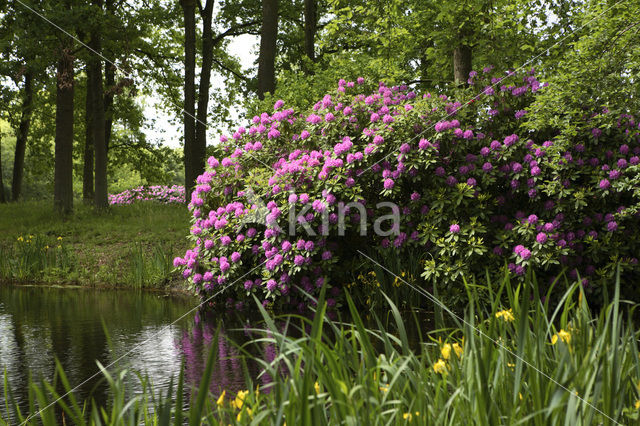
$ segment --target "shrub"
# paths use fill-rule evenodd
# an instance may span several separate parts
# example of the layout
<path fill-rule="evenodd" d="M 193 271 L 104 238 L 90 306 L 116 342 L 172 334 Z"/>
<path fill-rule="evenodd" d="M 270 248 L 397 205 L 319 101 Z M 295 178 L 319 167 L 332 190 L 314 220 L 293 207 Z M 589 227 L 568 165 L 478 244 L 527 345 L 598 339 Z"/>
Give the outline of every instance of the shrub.
<path fill-rule="evenodd" d="M 497 77 L 490 67 L 470 74 L 471 89 L 455 95 L 464 100 L 478 86 L 482 93 L 464 104 L 446 95 L 416 94 L 405 86 L 387 87 L 381 82 L 374 91 L 361 77 L 355 82 L 340 81 L 337 90 L 316 103 L 310 111 L 298 113 L 276 101 L 273 113 L 254 117 L 251 128 L 240 127 L 231 137 L 221 136 L 227 156 L 221 159 L 209 158 L 207 171 L 199 177 L 189 205 L 194 217 L 190 235 L 194 247 L 173 262 L 203 297 L 216 293 L 218 300 L 241 301 L 253 293 L 265 302 L 305 307 L 303 292 L 314 294 L 324 285 L 329 286 L 329 307 L 339 302 L 341 287 L 364 270 L 360 251 L 383 257 L 396 256 L 408 264 L 422 261 L 422 285 L 437 283 L 453 295 L 463 297 L 462 276 L 500 270 L 506 264 L 516 276 L 523 277 L 526 269 L 534 269 L 541 276 L 552 278 L 565 267 L 588 288 L 595 277 L 610 277 L 617 262 L 637 276 L 639 173 L 638 127 L 630 115 L 614 115 L 606 109 L 584 117 L 572 137 L 538 139 L 536 131 L 524 131 L 521 122 L 543 86 L 531 72 Z"/>
<path fill-rule="evenodd" d="M 178 185 L 169 186 L 159 185 L 153 186 L 140 186 L 136 188 L 130 189 L 117 194 L 109 194 L 109 203 L 112 205 L 118 205 L 131 204 L 140 201 L 152 201 L 166 204 L 175 203 L 180 204 L 185 202 L 185 191 L 184 186 Z"/>

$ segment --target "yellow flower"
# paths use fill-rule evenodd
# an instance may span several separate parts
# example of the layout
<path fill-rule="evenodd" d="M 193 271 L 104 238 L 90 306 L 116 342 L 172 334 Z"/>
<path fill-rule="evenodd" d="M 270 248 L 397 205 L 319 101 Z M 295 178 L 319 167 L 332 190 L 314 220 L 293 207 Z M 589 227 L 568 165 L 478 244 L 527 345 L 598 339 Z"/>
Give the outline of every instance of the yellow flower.
<path fill-rule="evenodd" d="M 569 344 L 571 339 L 571 335 L 567 332 L 562 329 L 558 332 L 558 333 L 554 334 L 551 339 L 551 343 L 555 345 L 559 339 L 563 342 L 567 344 Z"/>
<path fill-rule="evenodd" d="M 62 249 L 62 246 L 60 245 L 57 246 L 58 249 Z"/>
<path fill-rule="evenodd" d="M 224 404 L 224 400 L 226 392 L 226 390 L 223 390 L 223 391 L 220 395 L 216 403 L 219 407 L 223 405 Z"/>
<path fill-rule="evenodd" d="M 403 415 L 403 419 L 408 420 L 410 423 L 412 419 L 412 414 L 410 413 L 404 413 Z"/>
<path fill-rule="evenodd" d="M 635 409 L 640 409 L 640 400 L 637 400 L 634 405 L 635 407 Z"/>
<path fill-rule="evenodd" d="M 463 349 L 458 343 L 454 343 L 452 346 L 452 347 L 454 350 L 454 351 L 458 357 L 461 357 L 463 353 Z"/>
<path fill-rule="evenodd" d="M 57 237 L 58 242 L 59 241 L 62 241 L 64 239 L 62 238 L 64 237 L 61 236 Z"/>
<path fill-rule="evenodd" d="M 388 390 L 388 386 L 386 385 L 382 385 L 384 386 L 380 386 L 379 389 L 379 390 L 383 392 L 387 392 Z"/>
<path fill-rule="evenodd" d="M 457 343 L 455 343 L 451 344 L 447 343 L 442 346 L 441 350 L 441 354 L 442 356 L 445 360 L 449 360 L 451 353 L 452 350 L 458 358 L 460 358 L 463 352 L 463 348 Z"/>
<path fill-rule="evenodd" d="M 433 366 L 433 369 L 436 373 L 445 374 L 447 373 L 447 367 L 446 363 L 443 359 L 439 359 Z"/>
<path fill-rule="evenodd" d="M 451 345 L 447 343 L 448 344 L 444 344 L 441 349 L 441 354 L 444 359 L 447 360 L 449 359 L 451 353 L 451 349 L 452 349 Z"/>
<path fill-rule="evenodd" d="M 246 391 L 239 391 L 236 396 L 234 403 L 235 407 L 239 410 L 242 409 L 244 402 L 245 399 L 248 394 L 248 391 L 244 390 Z"/>
<path fill-rule="evenodd" d="M 21 236 L 20 235 L 17 239 L 17 241 L 22 242 L 24 241 L 24 238 Z"/>
<path fill-rule="evenodd" d="M 316 381 L 314 385 L 314 387 L 316 394 L 320 393 L 320 386 L 318 382 Z"/>
<path fill-rule="evenodd" d="M 514 317 L 511 309 L 508 310 L 502 310 L 498 312 L 495 313 L 495 317 L 498 318 L 502 318 L 504 321 L 509 322 L 514 320 Z"/>
<path fill-rule="evenodd" d="M 246 409 L 239 412 L 237 416 L 237 422 L 241 422 L 244 416 L 245 411 L 249 416 L 250 417 L 252 417 L 252 410 L 248 408 L 246 408 Z"/>

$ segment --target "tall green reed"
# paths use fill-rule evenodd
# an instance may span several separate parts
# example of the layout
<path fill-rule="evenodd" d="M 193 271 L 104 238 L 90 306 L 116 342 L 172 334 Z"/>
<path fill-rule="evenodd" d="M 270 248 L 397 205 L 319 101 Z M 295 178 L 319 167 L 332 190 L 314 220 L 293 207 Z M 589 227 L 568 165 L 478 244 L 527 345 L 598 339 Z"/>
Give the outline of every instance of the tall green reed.
<path fill-rule="evenodd" d="M 172 253 L 169 246 L 156 245 L 152 248 L 142 243 L 135 243 L 129 250 L 128 255 L 129 265 L 128 274 L 126 274 L 126 279 L 130 285 L 136 288 L 153 287 L 167 283 L 174 275 L 172 261 Z"/>

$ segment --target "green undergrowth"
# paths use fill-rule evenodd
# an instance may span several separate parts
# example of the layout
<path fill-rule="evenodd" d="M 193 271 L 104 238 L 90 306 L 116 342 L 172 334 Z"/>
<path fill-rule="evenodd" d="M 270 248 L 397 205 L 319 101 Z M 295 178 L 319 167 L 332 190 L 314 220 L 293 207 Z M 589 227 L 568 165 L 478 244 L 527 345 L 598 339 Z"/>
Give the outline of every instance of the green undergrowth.
<path fill-rule="evenodd" d="M 78 401 L 68 396 L 56 402 L 59 396 L 72 388 L 59 367 L 54 384 L 30 384 L 30 417 L 24 412 L 17 417 L 27 424 L 53 425 L 63 416 L 76 425 L 173 424 L 272 424 L 276 425 L 339 424 L 399 425 L 406 424 L 546 425 L 633 424 L 638 421 L 640 365 L 636 330 L 627 319 L 634 308 L 619 299 L 619 290 L 598 314 L 592 312 L 580 286 L 571 286 L 554 309 L 537 297 L 537 282 L 532 278 L 516 286 L 506 277 L 503 282 L 488 287 L 489 303 L 482 302 L 473 296 L 472 286 L 466 286 L 471 300 L 462 318 L 445 310 L 452 326 L 423 332 L 419 343 L 411 342 L 407 336 L 408 323 L 389 298 L 387 310 L 394 323 L 392 332 L 379 320 L 374 328 L 366 328 L 357 307 L 347 295 L 350 322 L 329 319 L 322 291 L 316 313 L 312 318 L 292 315 L 273 317 L 256 300 L 256 309 L 263 315 L 264 325 L 250 330 L 258 336 L 240 347 L 246 361 L 258 362 L 273 381 L 259 388 L 248 373 L 245 390 L 235 393 L 210 393 L 209 384 L 218 351 L 213 343 L 198 389 L 188 389 L 181 374 L 166 390 L 155 389 L 141 373 L 123 371 L 103 374 L 111 389 L 112 401 L 110 407 L 98 408 L 90 401 Z M 251 345 L 275 347 L 276 356 L 272 361 L 256 358 Z M 124 378 L 128 375 L 142 382 L 144 392 L 134 395 L 125 389 Z M 5 385 L 5 395 L 11 395 Z"/>
<path fill-rule="evenodd" d="M 39 283 L 119 286 L 140 288 L 165 286 L 178 281 L 180 277 L 173 272 L 171 260 L 186 249 L 187 243 L 183 236 L 183 230 L 189 226 L 188 212 L 184 206 L 143 203 L 110 207 L 107 212 L 97 213 L 90 207 L 77 203 L 73 214 L 63 218 L 54 213 L 50 202 L 23 202 L 0 205 L 0 280 L 10 282 L 34 282 Z"/>

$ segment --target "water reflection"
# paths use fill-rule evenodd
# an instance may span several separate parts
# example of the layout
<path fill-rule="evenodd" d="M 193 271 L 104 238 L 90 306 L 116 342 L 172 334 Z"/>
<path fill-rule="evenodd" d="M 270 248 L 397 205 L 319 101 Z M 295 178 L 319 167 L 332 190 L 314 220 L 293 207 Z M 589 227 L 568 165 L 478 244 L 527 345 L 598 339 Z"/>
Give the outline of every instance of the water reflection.
<path fill-rule="evenodd" d="M 51 381 L 54 375 L 56 358 L 60 361 L 72 386 L 78 386 L 77 397 L 84 398 L 90 396 L 100 404 L 107 402 L 107 387 L 98 376 L 87 380 L 98 371 L 96 360 L 106 366 L 126 354 L 116 367 L 128 367 L 147 374 L 155 386 L 165 389 L 173 376 L 178 376 L 182 358 L 179 342 L 183 332 L 193 321 L 193 314 L 172 324 L 197 303 L 193 298 L 169 298 L 162 295 L 123 291 L 98 291 L 90 289 L 72 289 L 29 287 L 0 287 L 0 369 L 6 370 L 14 398 L 22 407 L 27 408 L 28 378 Z M 0 392 L 0 412 L 5 418 L 9 415 L 4 412 L 4 395 Z M 139 383 L 132 381 L 129 385 L 134 392 L 139 389 Z"/>
<path fill-rule="evenodd" d="M 97 361 L 106 366 L 119 359 L 109 370 L 128 368 L 148 376 L 157 395 L 161 390 L 164 394 L 172 379 L 176 381 L 184 361 L 186 387 L 184 400 L 187 405 L 191 392 L 198 385 L 212 344 L 217 355 L 210 387 L 215 396 L 224 390 L 231 395 L 246 388 L 247 377 L 262 387 L 272 381 L 268 375 L 259 375 L 261 369 L 257 362 L 246 360 L 238 346 L 260 335 L 248 331 L 259 324 L 256 318 L 230 313 L 200 315 L 195 312 L 176 321 L 198 304 L 196 299 L 169 297 L 156 294 L 125 291 L 34 287 L 0 287 L 0 370 L 6 370 L 15 401 L 25 410 L 28 406 L 28 379 L 53 381 L 56 358 L 60 361 L 72 387 L 77 387 L 76 396 L 79 400 L 91 398 L 101 405 L 108 404 L 108 387 L 99 374 L 92 378 L 98 372 Z M 275 346 L 264 343 L 247 346 L 251 354 L 270 362 L 275 356 Z M 134 375 L 125 385 L 132 393 L 141 392 L 141 385 Z M 0 391 L 0 418 L 11 419 L 13 414 L 5 412 L 5 396 Z"/>
<path fill-rule="evenodd" d="M 157 395 L 159 391 L 165 393 L 172 378 L 177 380 L 183 360 L 185 368 L 185 401 L 187 405 L 194 386 L 198 385 L 211 347 L 217 350 L 210 390 L 217 396 L 225 389 L 229 396 L 246 388 L 247 377 L 264 390 L 272 377 L 261 373 L 261 367 L 253 358 L 271 362 L 276 356 L 276 347 L 262 340 L 246 345 L 248 341 L 265 336 L 250 329 L 260 326 L 259 318 L 229 313 L 201 316 L 195 312 L 177 321 L 198 304 L 196 299 L 168 297 L 156 294 L 125 291 L 31 287 L 0 287 L 0 371 L 6 370 L 13 397 L 23 410 L 28 407 L 28 379 L 52 381 L 55 369 L 55 358 L 60 361 L 72 387 L 77 387 L 76 396 L 79 400 L 91 398 L 101 405 L 108 404 L 108 389 L 100 375 L 90 378 L 98 372 L 97 361 L 105 366 L 121 358 L 110 370 L 127 367 L 148 376 Z M 133 393 L 141 391 L 140 382 L 132 375 L 126 387 Z M 11 414 L 5 412 L 4 394 L 0 391 L 0 418 L 11 419 Z M 297 335 L 296 329 L 290 323 L 286 333 Z M 238 346 L 242 344 L 251 357 L 244 357 Z M 416 333 L 417 328 L 409 327 L 410 336 Z M 384 325 L 390 325 L 386 318 L 382 318 Z M 410 338 L 414 343 L 420 340 Z"/>
<path fill-rule="evenodd" d="M 223 390 L 232 395 L 238 391 L 247 389 L 247 379 L 262 387 L 272 381 L 268 374 L 261 374 L 262 368 L 253 358 L 262 359 L 269 362 L 275 358 L 275 348 L 273 344 L 244 344 L 262 335 L 251 331 L 252 327 L 256 327 L 261 322 L 259 318 L 228 314 L 222 319 L 220 315 L 210 314 L 196 314 L 191 326 L 183 329 L 178 345 L 179 350 L 185 362 L 185 381 L 193 386 L 199 384 L 206 361 L 212 346 L 216 356 L 210 387 L 211 392 L 217 397 Z"/>

